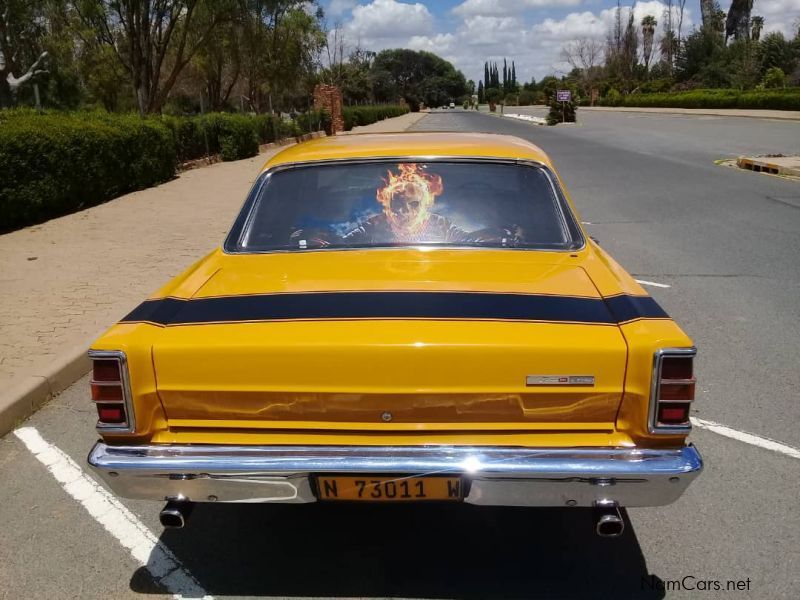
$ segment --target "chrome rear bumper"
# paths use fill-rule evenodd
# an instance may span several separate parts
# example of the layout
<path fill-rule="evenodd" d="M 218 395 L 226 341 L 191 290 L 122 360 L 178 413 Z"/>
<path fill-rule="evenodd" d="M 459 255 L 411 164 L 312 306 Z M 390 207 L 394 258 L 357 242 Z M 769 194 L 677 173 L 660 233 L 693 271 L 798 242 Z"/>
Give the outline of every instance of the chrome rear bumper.
<path fill-rule="evenodd" d="M 583 448 L 535 448 L 436 446 L 373 447 L 369 446 L 207 446 L 171 445 L 111 446 L 99 441 L 89 454 L 88 462 L 116 494 L 125 498 L 159 500 L 181 498 L 191 501 L 307 503 L 316 501 L 313 482 L 313 475 L 325 473 L 377 475 L 459 475 L 470 481 L 465 502 L 483 505 L 521 506 L 592 506 L 604 502 L 615 502 L 622 506 L 659 506 L 675 501 L 702 469 L 702 459 L 693 445 L 677 449 Z"/>

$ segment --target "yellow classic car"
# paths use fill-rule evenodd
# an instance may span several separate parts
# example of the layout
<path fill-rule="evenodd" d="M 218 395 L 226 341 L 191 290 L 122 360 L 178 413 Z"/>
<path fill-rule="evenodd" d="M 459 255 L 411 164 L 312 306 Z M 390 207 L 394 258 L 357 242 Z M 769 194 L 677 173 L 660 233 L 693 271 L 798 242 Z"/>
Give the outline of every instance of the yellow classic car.
<path fill-rule="evenodd" d="M 101 439 L 90 452 L 89 463 L 115 493 L 128 498 L 167 501 L 160 518 L 165 527 L 181 527 L 196 502 L 464 502 L 482 505 L 588 507 L 596 511 L 596 533 L 613 538 L 623 531 L 620 506 L 658 506 L 675 501 L 702 469 L 701 456 L 686 440 L 695 385 L 692 341 L 645 291 L 586 234 L 550 160 L 538 147 L 514 137 L 483 134 L 411 133 L 319 138 L 282 151 L 267 163 L 222 245 L 142 303 L 92 345 L 92 391 Z"/>

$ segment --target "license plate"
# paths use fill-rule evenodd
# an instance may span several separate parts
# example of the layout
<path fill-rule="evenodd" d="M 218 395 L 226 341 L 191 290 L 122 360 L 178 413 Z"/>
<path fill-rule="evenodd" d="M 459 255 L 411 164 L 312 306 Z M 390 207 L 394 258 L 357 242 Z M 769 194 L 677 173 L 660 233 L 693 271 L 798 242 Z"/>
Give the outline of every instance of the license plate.
<path fill-rule="evenodd" d="M 432 500 L 459 501 L 463 498 L 463 481 L 458 477 L 417 477 L 349 476 L 318 476 L 317 481 L 319 500 L 332 501 L 342 500 L 349 501 L 399 502 L 428 501 Z"/>

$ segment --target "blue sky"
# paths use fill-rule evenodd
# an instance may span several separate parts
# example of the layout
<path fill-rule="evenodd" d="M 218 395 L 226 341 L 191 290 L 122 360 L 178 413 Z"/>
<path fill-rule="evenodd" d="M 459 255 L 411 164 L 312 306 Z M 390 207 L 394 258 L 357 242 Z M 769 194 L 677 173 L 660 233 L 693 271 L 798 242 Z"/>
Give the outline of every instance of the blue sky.
<path fill-rule="evenodd" d="M 483 76 L 484 60 L 502 61 L 503 56 L 515 61 L 519 80 L 539 79 L 548 74 L 559 74 L 569 69 L 562 60 L 562 46 L 571 40 L 588 37 L 603 40 L 613 19 L 617 0 L 318 0 L 325 10 L 328 28 L 340 23 L 348 48 L 359 46 L 372 50 L 401 47 L 432 51 L 454 63 L 468 78 L 476 81 Z M 755 0 L 753 13 L 765 16 L 765 31 L 780 30 L 789 36 L 800 21 L 800 0 Z M 667 0 L 648 0 L 635 3 L 634 13 L 638 22 L 646 13 L 655 16 L 661 29 Z M 700 21 L 699 0 L 686 0 L 682 31 L 687 32 Z M 633 0 L 622 0 L 624 11 L 630 10 Z M 721 0 L 722 9 L 727 9 L 731 0 Z"/>

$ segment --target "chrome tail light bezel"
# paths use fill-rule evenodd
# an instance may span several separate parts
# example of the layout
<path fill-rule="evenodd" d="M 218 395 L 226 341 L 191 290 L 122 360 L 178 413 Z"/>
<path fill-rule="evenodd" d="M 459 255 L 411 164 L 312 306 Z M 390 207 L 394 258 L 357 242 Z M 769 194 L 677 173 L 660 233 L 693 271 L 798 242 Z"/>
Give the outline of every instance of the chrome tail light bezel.
<path fill-rule="evenodd" d="M 685 358 L 687 357 L 694 358 L 698 352 L 694 346 L 689 348 L 661 348 L 654 353 L 652 370 L 648 420 L 648 429 L 651 434 L 674 435 L 685 435 L 691 431 L 692 427 L 691 422 L 684 424 L 659 424 L 658 419 L 658 408 L 660 401 L 661 375 L 662 365 L 664 358 L 675 357 Z M 665 399 L 664 403 L 678 403 L 685 402 L 691 405 L 694 400 L 673 400 Z"/>
<path fill-rule="evenodd" d="M 98 420 L 96 424 L 96 430 L 100 433 L 135 433 L 135 418 L 133 407 L 127 358 L 123 351 L 91 350 L 87 353 L 90 360 L 116 360 L 119 366 L 120 381 L 122 392 L 122 401 L 107 400 L 93 401 L 94 404 L 121 404 L 124 408 L 126 420 L 122 423 L 105 423 Z M 91 384 L 109 384 L 109 382 L 95 381 L 92 377 Z"/>

